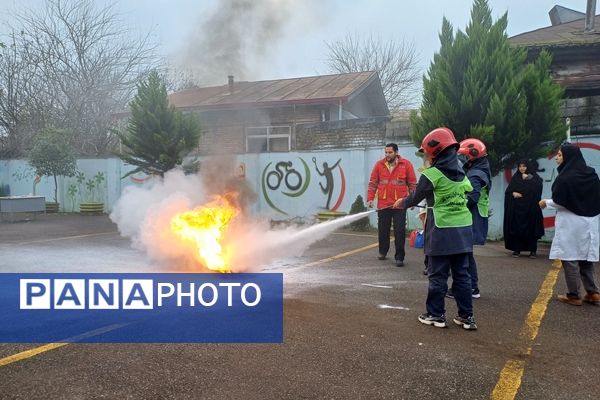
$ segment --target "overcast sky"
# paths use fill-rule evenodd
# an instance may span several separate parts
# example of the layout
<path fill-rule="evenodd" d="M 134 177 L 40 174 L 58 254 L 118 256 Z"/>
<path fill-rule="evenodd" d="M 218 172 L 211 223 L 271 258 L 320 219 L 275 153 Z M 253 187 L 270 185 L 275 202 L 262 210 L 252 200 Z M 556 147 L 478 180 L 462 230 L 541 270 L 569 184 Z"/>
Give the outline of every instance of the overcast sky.
<path fill-rule="evenodd" d="M 273 79 L 324 74 L 329 72 L 326 62 L 327 50 L 324 42 L 342 39 L 348 34 L 373 35 L 388 39 L 412 41 L 419 52 L 421 72 L 425 72 L 434 54 L 439 48 L 438 35 L 444 15 L 457 28 L 464 30 L 469 19 L 471 0 L 253 0 L 243 9 L 226 7 L 242 0 L 116 0 L 117 10 L 123 14 L 125 23 L 138 32 L 152 31 L 164 54 L 175 62 L 206 65 L 207 54 L 222 48 L 231 49 L 230 37 L 238 35 L 235 50 L 241 53 L 237 61 L 245 65 L 236 78 L 248 80 Z M 508 32 L 509 36 L 550 25 L 548 11 L 556 4 L 584 12 L 587 0 L 564 0 L 558 3 L 552 0 L 489 0 L 494 19 L 508 11 Z M 0 15 L 6 16 L 22 6 L 40 7 L 42 0 L 0 0 Z M 228 68 L 220 64 L 217 73 L 225 84 Z M 99 0 L 101 4 L 110 2 Z"/>

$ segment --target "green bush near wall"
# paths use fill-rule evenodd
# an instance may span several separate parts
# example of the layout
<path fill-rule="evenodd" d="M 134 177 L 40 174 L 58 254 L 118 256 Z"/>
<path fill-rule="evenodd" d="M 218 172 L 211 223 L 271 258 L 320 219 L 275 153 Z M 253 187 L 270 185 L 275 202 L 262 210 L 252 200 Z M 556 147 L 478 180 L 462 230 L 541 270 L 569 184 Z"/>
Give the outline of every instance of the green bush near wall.
<path fill-rule="evenodd" d="M 6 197 L 10 196 L 10 186 L 7 184 L 0 184 L 0 197 Z"/>
<path fill-rule="evenodd" d="M 364 217 L 350 224 L 350 228 L 355 231 L 365 231 L 369 230 L 370 226 L 369 217 Z M 364 201 L 361 195 L 358 195 L 356 199 L 351 206 L 350 214 L 357 214 L 362 212 L 367 211 L 367 207 L 365 206 Z"/>

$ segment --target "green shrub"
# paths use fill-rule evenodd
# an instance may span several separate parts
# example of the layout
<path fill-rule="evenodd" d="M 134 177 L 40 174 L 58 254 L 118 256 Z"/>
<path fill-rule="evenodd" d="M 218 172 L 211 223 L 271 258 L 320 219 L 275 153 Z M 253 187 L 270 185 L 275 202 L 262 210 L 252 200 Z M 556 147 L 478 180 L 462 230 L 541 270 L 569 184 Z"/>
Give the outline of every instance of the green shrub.
<path fill-rule="evenodd" d="M 0 183 L 0 197 L 10 196 L 10 187 L 8 184 L 4 184 Z"/>
<path fill-rule="evenodd" d="M 357 214 L 362 212 L 367 211 L 367 207 L 365 206 L 364 201 L 361 195 L 358 195 L 356 199 L 351 206 L 350 213 L 348 214 Z M 350 228 L 355 231 L 367 231 L 370 226 L 369 217 L 365 217 L 351 223 Z"/>

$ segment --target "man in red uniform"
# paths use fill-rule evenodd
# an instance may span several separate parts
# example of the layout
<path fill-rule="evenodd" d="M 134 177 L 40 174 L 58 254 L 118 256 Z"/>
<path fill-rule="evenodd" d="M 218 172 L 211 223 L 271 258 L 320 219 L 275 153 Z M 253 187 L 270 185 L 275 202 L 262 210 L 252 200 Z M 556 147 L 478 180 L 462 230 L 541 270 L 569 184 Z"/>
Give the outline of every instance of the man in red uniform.
<path fill-rule="evenodd" d="M 416 189 L 416 177 L 413 166 L 409 160 L 401 158 L 398 154 L 398 146 L 394 143 L 390 143 L 385 146 L 385 157 L 376 163 L 371 173 L 368 186 L 367 203 L 369 207 L 373 207 L 373 202 L 377 194 L 378 220 L 379 261 L 386 259 L 390 246 L 390 229 L 393 222 L 395 241 L 395 260 L 396 266 L 400 267 L 404 265 L 405 249 L 405 236 L 406 210 L 393 207 L 396 200 L 407 196 Z"/>

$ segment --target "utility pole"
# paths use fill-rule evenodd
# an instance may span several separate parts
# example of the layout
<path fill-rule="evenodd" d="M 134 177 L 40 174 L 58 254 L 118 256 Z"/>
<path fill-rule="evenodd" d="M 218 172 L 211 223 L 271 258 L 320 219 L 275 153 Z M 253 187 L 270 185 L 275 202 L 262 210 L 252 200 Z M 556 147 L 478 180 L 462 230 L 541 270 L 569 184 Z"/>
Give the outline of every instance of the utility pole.
<path fill-rule="evenodd" d="M 586 33 L 590 33 L 595 31 L 594 27 L 595 23 L 596 1 L 597 0 L 587 0 L 586 15 L 585 24 L 585 28 L 584 32 Z"/>

